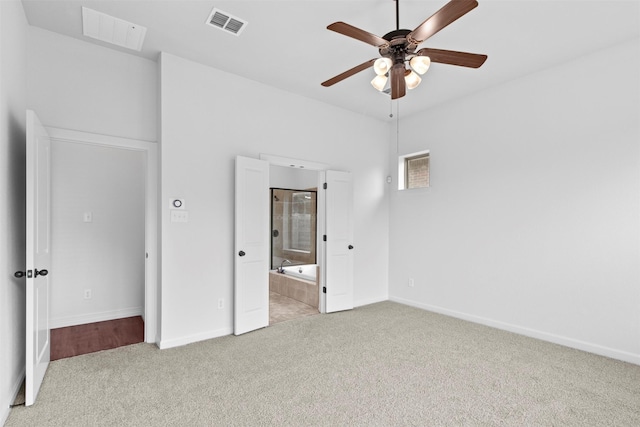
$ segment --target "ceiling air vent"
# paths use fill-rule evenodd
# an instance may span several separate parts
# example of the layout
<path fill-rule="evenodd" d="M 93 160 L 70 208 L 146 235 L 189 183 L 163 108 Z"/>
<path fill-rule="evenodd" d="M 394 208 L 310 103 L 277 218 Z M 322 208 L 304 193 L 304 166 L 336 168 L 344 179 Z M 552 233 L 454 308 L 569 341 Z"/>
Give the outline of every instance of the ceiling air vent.
<path fill-rule="evenodd" d="M 243 31 L 247 24 L 247 21 L 242 20 L 218 9 L 214 8 L 208 18 L 205 24 L 207 24 L 237 36 Z"/>

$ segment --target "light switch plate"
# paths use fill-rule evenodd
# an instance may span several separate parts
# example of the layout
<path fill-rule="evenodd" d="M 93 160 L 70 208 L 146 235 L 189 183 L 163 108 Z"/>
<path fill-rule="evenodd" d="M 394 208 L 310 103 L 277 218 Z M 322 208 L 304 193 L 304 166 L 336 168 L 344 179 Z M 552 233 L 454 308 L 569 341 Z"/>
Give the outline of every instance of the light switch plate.
<path fill-rule="evenodd" d="M 187 223 L 189 222 L 188 211 L 182 210 L 171 210 L 171 222 L 174 223 Z"/>

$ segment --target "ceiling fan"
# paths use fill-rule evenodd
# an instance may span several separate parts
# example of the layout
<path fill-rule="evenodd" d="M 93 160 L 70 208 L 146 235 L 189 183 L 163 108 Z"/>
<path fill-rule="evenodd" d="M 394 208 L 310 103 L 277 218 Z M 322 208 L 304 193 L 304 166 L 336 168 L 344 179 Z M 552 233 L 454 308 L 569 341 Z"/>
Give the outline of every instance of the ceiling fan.
<path fill-rule="evenodd" d="M 423 22 L 413 31 L 399 28 L 399 0 L 396 0 L 396 29 L 380 37 L 343 22 L 336 22 L 329 25 L 328 29 L 377 47 L 381 57 L 372 59 L 348 70 L 322 83 L 322 86 L 329 87 L 373 65 L 376 76 L 371 83 L 378 91 L 383 91 L 390 77 L 390 90 L 392 99 L 397 99 L 405 96 L 407 88 L 412 89 L 420 83 L 420 75 L 426 72 L 431 62 L 441 63 L 472 68 L 479 68 L 487 59 L 486 55 L 438 49 L 424 48 L 416 51 L 417 46 L 479 5 L 476 0 L 452 0 Z"/>

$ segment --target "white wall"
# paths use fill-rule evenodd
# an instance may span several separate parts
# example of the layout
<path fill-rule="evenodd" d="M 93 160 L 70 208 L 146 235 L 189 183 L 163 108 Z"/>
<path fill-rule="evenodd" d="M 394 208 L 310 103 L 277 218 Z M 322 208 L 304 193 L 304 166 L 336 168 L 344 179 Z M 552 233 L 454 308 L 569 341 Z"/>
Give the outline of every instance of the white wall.
<path fill-rule="evenodd" d="M 161 78 L 161 132 L 162 280 L 161 347 L 168 347 L 230 333 L 232 329 L 234 194 L 234 160 L 237 155 L 257 158 L 262 153 L 330 164 L 333 168 L 351 171 L 354 175 L 355 209 L 355 303 L 360 304 L 387 299 L 387 242 L 388 200 L 385 179 L 388 170 L 386 124 L 244 79 L 164 53 L 160 60 Z M 190 223 L 169 223 L 169 197 L 185 197 Z M 219 311 L 215 305 L 219 298 L 225 299 L 225 308 Z"/>
<path fill-rule="evenodd" d="M 13 272 L 25 269 L 25 147 L 27 43 L 27 22 L 20 0 L 0 1 L 0 243 L 0 425 L 4 423 L 9 412 L 9 406 L 13 401 L 24 377 L 25 323 L 25 280 L 13 278 Z"/>
<path fill-rule="evenodd" d="M 157 141 L 157 66 L 155 62 L 34 27 L 29 27 L 28 84 L 28 106 L 36 112 L 44 125 L 61 128 L 148 141 Z"/>
<path fill-rule="evenodd" d="M 271 165 L 269 172 L 269 185 L 273 188 L 296 189 L 307 189 L 316 188 L 318 185 L 318 171 L 302 169 L 298 169 L 290 167 Z"/>
<path fill-rule="evenodd" d="M 36 111 L 45 126 L 146 141 L 155 141 L 157 133 L 157 64 L 151 61 L 34 27 L 28 27 L 27 105 Z M 61 269 L 56 281 L 57 291 L 65 281 L 69 285 L 64 292 L 52 294 L 53 326 L 76 323 L 83 318 L 90 322 L 108 313 L 126 315 L 139 307 L 140 293 L 130 288 L 119 278 L 117 284 L 105 282 L 115 278 L 111 275 L 95 278 L 90 286 L 82 282 L 87 276 L 72 278 L 72 252 L 86 270 L 91 265 L 104 265 L 104 260 L 109 260 L 111 266 L 117 265 L 124 254 L 114 256 L 112 252 L 113 241 L 109 244 L 96 243 L 91 252 L 76 253 L 73 249 L 74 240 L 84 245 L 86 236 L 69 232 L 75 227 L 87 224 L 73 224 L 70 219 L 64 226 L 70 228 L 56 229 L 61 223 L 54 224 L 53 236 L 61 247 L 54 257 Z M 123 178 L 118 167 L 111 167 L 112 178 L 106 175 L 106 164 L 97 164 L 95 169 L 104 172 L 104 176 L 98 177 L 81 161 L 68 163 L 63 155 L 56 155 L 57 144 L 54 143 L 52 174 L 59 177 L 84 177 L 75 184 L 87 184 L 92 180 L 95 185 L 105 185 Z M 91 301 L 84 301 L 82 290 L 89 288 L 94 292 Z M 111 207 L 101 206 L 104 211 L 95 214 L 116 214 L 115 210 L 108 212 Z M 60 205 L 54 198 L 64 196 L 58 191 L 51 203 L 54 209 Z M 100 196 L 96 194 L 90 198 L 92 203 L 98 203 Z M 113 287 L 111 295 L 106 292 L 107 286 Z M 111 154 L 104 161 L 115 161 Z M 69 209 L 82 209 L 74 204 Z M 90 202 L 86 199 L 75 203 Z M 58 212 L 57 217 L 67 215 Z M 139 273 L 135 272 L 137 282 Z"/>
<path fill-rule="evenodd" d="M 51 300 L 50 322 L 52 328 L 88 323 L 143 314 L 145 273 L 145 192 L 146 168 L 144 152 L 117 148 L 55 140 L 52 143 L 52 181 L 51 185 L 52 211 L 52 255 Z M 91 290 L 91 299 L 85 299 L 84 290 Z M 87 213 L 91 214 L 90 222 L 84 221 Z"/>
<path fill-rule="evenodd" d="M 397 155 L 425 149 L 431 149 L 431 188 L 425 191 L 392 191 L 390 218 L 390 295 L 391 299 L 640 364 L 640 124 L 640 52 L 638 40 L 634 40 L 520 79 L 400 121 L 400 154 L 392 143 L 391 167 L 395 167 Z M 408 278 L 415 279 L 415 287 L 408 287 Z"/>

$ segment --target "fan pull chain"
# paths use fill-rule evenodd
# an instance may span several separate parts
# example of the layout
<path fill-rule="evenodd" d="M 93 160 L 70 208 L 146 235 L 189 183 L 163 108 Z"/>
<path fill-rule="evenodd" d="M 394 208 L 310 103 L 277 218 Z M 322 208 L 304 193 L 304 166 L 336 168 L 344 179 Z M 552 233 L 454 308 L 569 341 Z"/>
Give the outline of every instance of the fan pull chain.
<path fill-rule="evenodd" d="M 399 154 L 399 103 L 397 103 L 396 106 L 396 154 Z"/>

